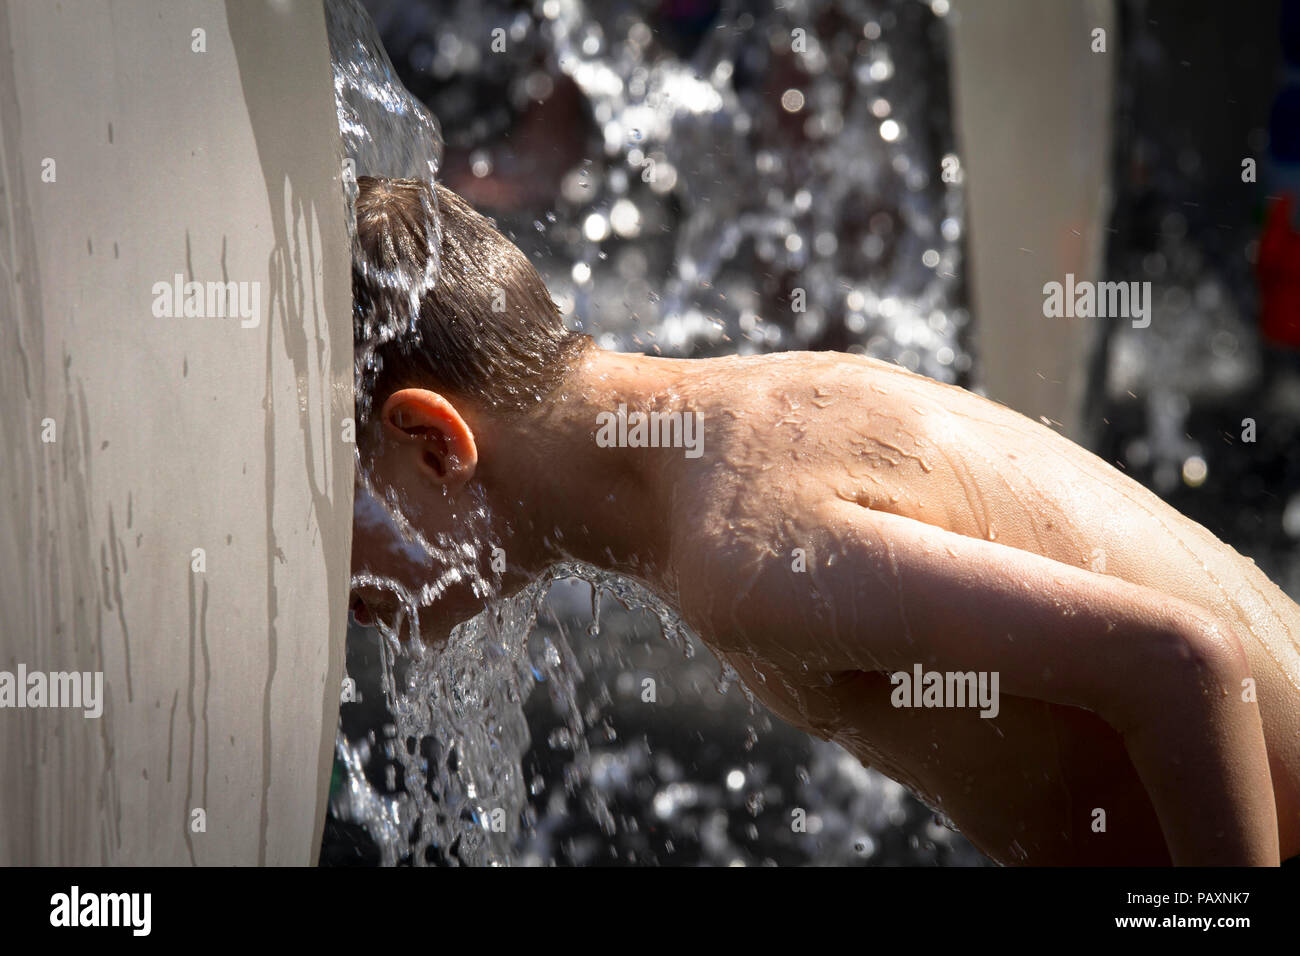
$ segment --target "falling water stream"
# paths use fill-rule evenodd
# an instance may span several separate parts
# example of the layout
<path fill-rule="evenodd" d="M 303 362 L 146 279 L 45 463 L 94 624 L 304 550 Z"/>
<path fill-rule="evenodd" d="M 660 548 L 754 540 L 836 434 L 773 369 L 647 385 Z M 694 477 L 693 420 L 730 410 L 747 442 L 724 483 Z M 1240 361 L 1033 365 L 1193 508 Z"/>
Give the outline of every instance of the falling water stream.
<path fill-rule="evenodd" d="M 943 147 L 922 82 L 924 38 L 941 25 L 931 7 L 911 2 L 812 2 L 762 14 L 729 3 L 692 53 L 657 48 L 648 26 L 652 5 L 545 0 L 533 16 L 509 14 L 492 2 L 458 5 L 432 29 L 439 43 L 422 53 L 432 70 L 497 80 L 512 70 L 535 98 L 566 83 L 583 97 L 601 147 L 564 174 L 555 208 L 500 224 L 537 264 L 569 319 L 606 347 L 688 356 L 837 347 L 889 359 L 942 380 L 960 381 L 969 368 L 961 285 L 962 225 L 960 177 L 936 183 Z M 361 468 L 358 495 L 402 530 L 407 548 L 431 553 L 488 603 L 485 611 L 454 629 L 448 644 L 433 651 L 390 630 L 351 628 L 350 646 L 375 648 L 385 714 L 379 728 L 351 735 L 340 724 L 332 815 L 364 829 L 383 863 L 495 865 L 598 861 L 621 853 L 623 862 L 667 862 L 688 830 L 701 862 L 881 860 L 891 834 L 910 833 L 888 862 L 978 861 L 980 856 L 887 781 L 838 749 L 775 724 L 663 603 L 635 583 L 586 566 L 561 565 L 511 599 L 501 599 L 474 559 L 490 539 L 424 541 L 402 518 L 400 500 L 378 494 Z M 452 103 L 437 119 L 405 89 L 359 0 L 326 0 L 348 200 L 360 175 L 440 179 L 449 146 L 476 114 Z M 663 720 L 678 720 L 692 745 L 740 726 L 736 748 L 716 748 L 722 779 L 705 781 L 648 734 L 620 736 L 648 675 L 657 675 Z M 365 410 L 379 343 L 413 331 L 398 322 L 357 322 L 358 414 Z M 352 583 L 393 590 L 411 621 L 440 594 L 447 577 L 413 595 L 374 575 L 359 574 Z M 778 61 L 765 38 L 790 35 L 798 24 L 826 23 L 827 47 L 810 31 L 794 55 Z M 436 261 L 425 272 L 378 277 L 412 301 L 439 279 Z M 518 53 L 496 63 L 472 54 L 499 23 Z M 790 781 L 762 751 L 766 741 L 800 749 Z M 813 835 L 793 851 L 791 811 L 806 812 Z M 474 175 L 487 179 L 510 160 L 473 154 Z M 758 852 L 760 821 L 780 847 Z M 437 250 L 437 210 L 428 210 L 428 241 Z M 575 816 L 590 822 L 599 835 L 571 833 Z"/>

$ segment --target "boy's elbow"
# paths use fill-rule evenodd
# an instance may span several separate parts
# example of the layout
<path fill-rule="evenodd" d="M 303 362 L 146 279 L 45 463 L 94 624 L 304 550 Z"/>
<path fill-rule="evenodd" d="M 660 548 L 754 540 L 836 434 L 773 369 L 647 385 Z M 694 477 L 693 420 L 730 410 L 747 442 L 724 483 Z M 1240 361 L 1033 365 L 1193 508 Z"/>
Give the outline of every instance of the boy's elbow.
<path fill-rule="evenodd" d="M 1207 679 L 1223 685 L 1232 684 L 1237 685 L 1250 675 L 1250 665 L 1244 642 L 1242 626 L 1197 609 L 1190 614 L 1184 615 L 1176 626 L 1177 641 L 1182 653 L 1197 672 Z"/>
<path fill-rule="evenodd" d="M 1165 616 L 1143 640 L 1129 688 L 1114 713 L 1103 716 L 1122 732 L 1135 729 L 1155 720 L 1163 724 L 1174 714 L 1199 710 L 1217 701 L 1239 699 L 1250 678 L 1250 666 L 1240 627 L 1187 604 Z"/>

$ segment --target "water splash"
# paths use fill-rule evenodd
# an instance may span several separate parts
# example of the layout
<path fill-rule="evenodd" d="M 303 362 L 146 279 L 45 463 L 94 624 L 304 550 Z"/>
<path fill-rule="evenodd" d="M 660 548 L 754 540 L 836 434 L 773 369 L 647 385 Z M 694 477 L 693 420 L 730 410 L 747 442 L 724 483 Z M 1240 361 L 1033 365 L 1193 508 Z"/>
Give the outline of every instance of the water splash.
<path fill-rule="evenodd" d="M 370 274 L 365 256 L 359 255 L 355 211 L 359 175 L 436 181 L 445 145 L 436 118 L 402 86 L 367 13 L 357 0 L 330 0 L 325 5 L 338 122 L 344 153 L 342 177 L 348 208 L 347 221 L 355 266 Z M 379 287 L 388 290 L 394 298 L 405 297 L 407 308 L 390 312 L 387 321 L 377 321 L 374 314 L 354 309 L 354 332 L 358 415 L 363 421 L 369 413 L 370 387 L 379 369 L 374 354 L 378 346 L 400 336 L 415 336 L 419 299 L 437 283 L 440 267 L 441 233 L 436 197 L 431 195 L 423 219 L 428 260 L 418 276 L 398 267 L 390 274 L 369 275 Z"/>
<path fill-rule="evenodd" d="M 561 564 L 512 598 L 492 600 L 487 610 L 454 629 L 447 644 L 434 650 L 417 641 L 401 642 L 398 628 L 381 624 L 381 683 L 393 720 L 384 743 L 384 756 L 403 771 L 404 788 L 390 780 L 388 797 L 366 779 L 363 769 L 370 755 L 367 743 L 353 744 L 340 734 L 336 750 L 346 772 L 346 786 L 333 799 L 336 816 L 365 824 L 386 866 L 402 861 L 459 865 L 498 865 L 524 861 L 528 846 L 537 860 L 537 822 L 530 808 L 523 766 L 532 741 L 522 705 L 537 686 L 544 686 L 561 721 L 547 741 L 551 750 L 568 752 L 563 782 L 569 795 L 578 795 L 606 835 L 615 833 L 615 823 L 601 787 L 583 785 L 593 777 L 593 757 L 587 731 L 601 719 L 599 706 L 584 708 L 579 688 L 584 673 L 562 624 L 543 636 L 533 631 L 553 582 L 582 578 L 630 611 L 648 611 L 664 625 L 664 637 L 684 657 L 693 656 L 696 639 L 663 602 L 636 583 L 581 564 Z M 405 613 L 418 616 L 418 603 L 412 599 Z M 360 583 L 383 583 L 366 575 Z"/>
<path fill-rule="evenodd" d="M 589 270 L 570 284 L 577 311 L 595 313 L 602 344 L 619 349 L 653 348 L 674 355 L 732 354 L 829 347 L 872 354 L 948 382 L 970 368 L 960 338 L 968 316 L 960 306 L 962 180 L 939 183 L 940 146 L 927 128 L 926 103 L 933 105 L 934 76 L 916 41 L 920 21 L 934 18 L 918 4 L 805 2 L 759 12 L 726 3 L 689 57 L 669 55 L 648 30 L 656 4 L 595 5 L 563 0 L 547 6 L 542 40 L 549 56 L 585 95 L 597 124 L 606 160 L 563 188 L 564 199 L 592 209 L 581 221 L 585 247 L 571 250 Z M 601 263 L 609 238 L 645 238 L 653 225 L 667 222 L 669 273 L 646 288 L 650 308 L 614 309 L 599 290 L 622 287 Z M 669 198 L 686 210 L 678 223 L 664 207 Z"/>

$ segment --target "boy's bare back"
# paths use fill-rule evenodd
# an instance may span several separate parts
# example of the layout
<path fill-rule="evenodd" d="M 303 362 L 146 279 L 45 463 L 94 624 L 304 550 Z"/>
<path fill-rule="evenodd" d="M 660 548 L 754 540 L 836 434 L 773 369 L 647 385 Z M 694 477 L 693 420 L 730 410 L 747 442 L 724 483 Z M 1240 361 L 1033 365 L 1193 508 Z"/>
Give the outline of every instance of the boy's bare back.
<path fill-rule="evenodd" d="M 1213 842 L 1196 827 L 1232 828 L 1226 817 L 1277 814 L 1277 850 L 1283 858 L 1300 853 L 1300 652 L 1300 610 L 1248 560 L 1109 465 L 1036 422 L 970 393 L 871 360 L 830 353 L 790 353 L 755 358 L 681 362 L 675 385 L 656 399 L 703 413 L 709 452 L 699 461 L 682 461 L 674 512 L 673 589 L 685 616 L 770 708 L 796 725 L 837 742 L 941 808 L 984 852 L 1005 863 L 1169 863 L 1169 846 L 1183 846 L 1182 863 Z M 997 717 L 982 718 L 975 708 L 895 707 L 890 674 L 916 667 L 939 671 L 996 670 L 1003 677 Z M 1267 844 L 1269 827 L 1255 821 L 1256 834 L 1219 834 L 1226 842 Z M 1185 727 L 1184 753 L 1163 739 Z M 1178 802 L 1188 804 L 1205 794 L 1205 819 Z M 1267 754 L 1249 744 L 1261 721 Z"/>

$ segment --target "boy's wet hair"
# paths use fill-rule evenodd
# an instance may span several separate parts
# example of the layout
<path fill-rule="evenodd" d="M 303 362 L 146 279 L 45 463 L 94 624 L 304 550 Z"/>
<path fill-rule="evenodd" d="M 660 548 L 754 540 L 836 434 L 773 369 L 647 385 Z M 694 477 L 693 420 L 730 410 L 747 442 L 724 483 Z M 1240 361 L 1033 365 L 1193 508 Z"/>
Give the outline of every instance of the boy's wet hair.
<path fill-rule="evenodd" d="M 402 333 L 375 348 L 380 367 L 370 387 L 371 408 L 378 409 L 389 394 L 405 386 L 428 387 L 483 404 L 495 410 L 518 410 L 537 405 L 558 386 L 590 338 L 566 328 L 544 282 L 524 254 L 452 190 L 417 180 L 359 177 L 355 207 L 360 259 L 353 264 L 353 288 L 359 344 L 378 325 L 407 329 L 413 303 L 418 310 L 414 334 Z M 429 254 L 433 242 L 440 242 L 440 274 L 434 276 Z M 441 236 L 432 216 L 435 189 Z"/>

